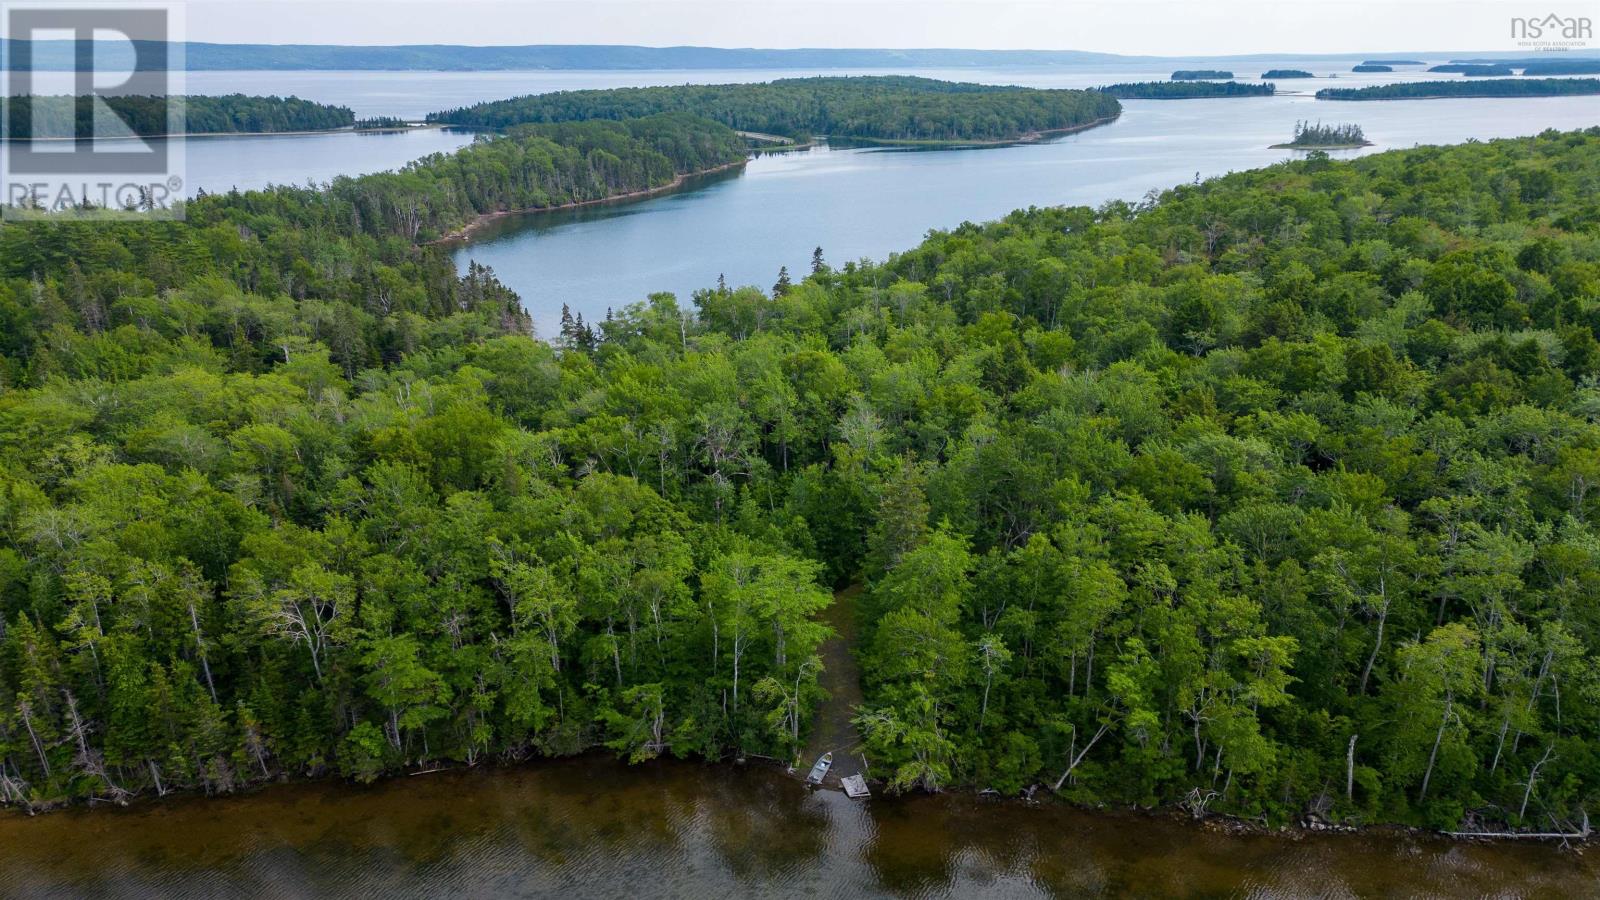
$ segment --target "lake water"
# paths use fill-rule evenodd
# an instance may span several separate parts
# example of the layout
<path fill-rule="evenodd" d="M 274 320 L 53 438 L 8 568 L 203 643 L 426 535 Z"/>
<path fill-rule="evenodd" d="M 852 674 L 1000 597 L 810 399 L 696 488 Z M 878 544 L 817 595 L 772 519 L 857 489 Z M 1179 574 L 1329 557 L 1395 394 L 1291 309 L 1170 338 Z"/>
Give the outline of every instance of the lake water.
<path fill-rule="evenodd" d="M 917 244 L 929 229 L 994 219 L 1018 207 L 1131 200 L 1181 182 L 1271 164 L 1292 155 L 1268 146 L 1289 139 L 1298 119 L 1358 123 L 1375 146 L 1335 155 L 1347 156 L 1424 144 L 1527 135 L 1600 124 L 1600 103 L 1593 97 L 1335 103 L 1311 99 L 1316 88 L 1458 77 L 1409 68 L 1393 73 L 1353 74 L 1352 59 L 1190 60 L 1183 67 L 1231 69 L 1245 81 L 1270 68 L 1298 66 L 1322 77 L 1278 82 L 1280 96 L 1223 100 L 1125 101 L 1123 118 L 1111 125 L 1037 145 L 938 152 L 873 149 L 827 149 L 758 157 L 739 173 L 704 180 L 687 190 L 641 202 L 505 219 L 456 252 L 459 265 L 473 259 L 490 266 L 522 296 L 541 334 L 553 334 L 563 303 L 592 320 L 661 289 L 687 297 L 724 275 L 730 284 L 773 285 L 780 265 L 802 273 L 818 245 L 832 263 L 884 256 Z M 197 72 L 187 74 L 189 93 L 280 93 L 351 106 L 357 114 L 420 118 L 425 112 L 533 92 L 632 85 L 769 80 L 818 73 L 788 70 L 674 71 L 418 72 Z M 462 146 L 471 136 L 439 129 L 396 134 L 194 139 L 188 145 L 189 184 L 211 190 L 313 181 L 394 168 L 415 157 Z M 1000 69 L 918 70 L 927 77 L 1044 87 L 1084 87 L 1115 82 L 1166 79 L 1175 62 L 1103 66 Z"/>
<path fill-rule="evenodd" d="M 499 770 L 464 771 L 394 779 L 368 788 L 332 783 L 284 785 L 249 796 L 142 802 L 128 809 L 78 809 L 36 817 L 0 816 L 0 897 L 563 897 L 972 897 L 1199 896 L 1208 897 L 1420 897 L 1579 898 L 1600 894 L 1600 869 L 1592 858 L 1546 845 L 1467 844 L 1405 834 L 1234 835 L 1167 818 L 948 795 L 852 802 L 833 790 L 813 793 L 775 770 L 664 762 L 629 768 L 607 758 L 587 757 Z"/>

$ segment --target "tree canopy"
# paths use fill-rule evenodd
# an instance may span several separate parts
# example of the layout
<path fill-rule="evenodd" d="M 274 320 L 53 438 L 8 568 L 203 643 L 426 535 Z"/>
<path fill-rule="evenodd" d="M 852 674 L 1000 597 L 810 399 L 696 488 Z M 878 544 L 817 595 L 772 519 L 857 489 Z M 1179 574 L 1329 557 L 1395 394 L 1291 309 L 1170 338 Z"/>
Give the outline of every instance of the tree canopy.
<path fill-rule="evenodd" d="M 1045 786 L 1081 802 L 1178 803 L 1278 821 L 1309 813 L 1350 821 L 1455 825 L 1470 817 L 1515 825 L 1575 819 L 1600 794 L 1600 386 L 1600 130 L 1329 160 L 1321 156 L 1179 187 L 1134 204 L 1028 210 L 943 232 L 882 263 L 826 264 L 776 293 L 721 285 L 681 301 L 661 293 L 549 345 L 530 339 L 515 297 L 478 267 L 465 273 L 357 200 L 364 183 L 204 197 L 181 223 L 8 225 L 0 234 L 0 796 L 15 804 L 196 786 L 213 792 L 283 775 L 334 771 L 365 779 L 406 766 L 608 748 L 622 756 L 792 754 L 813 704 L 827 586 L 862 580 L 863 727 L 874 772 L 898 788 Z"/>

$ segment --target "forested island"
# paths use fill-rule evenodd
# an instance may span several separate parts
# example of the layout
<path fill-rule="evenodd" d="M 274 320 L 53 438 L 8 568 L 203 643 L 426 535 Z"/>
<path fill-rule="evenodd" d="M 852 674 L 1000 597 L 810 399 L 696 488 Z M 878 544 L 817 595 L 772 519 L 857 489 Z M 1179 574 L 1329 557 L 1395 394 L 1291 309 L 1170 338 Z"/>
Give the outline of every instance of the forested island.
<path fill-rule="evenodd" d="M 1471 98 L 1488 97 L 1538 97 L 1600 94 L 1600 79 L 1562 78 L 1541 79 L 1505 79 L 1473 82 L 1461 81 L 1434 81 L 1401 83 L 1355 88 L 1323 88 L 1316 93 L 1316 99 L 1361 101 L 1368 100 Z"/>
<path fill-rule="evenodd" d="M 1572 75 L 1600 74 L 1600 59 L 1573 59 L 1556 61 L 1538 60 L 1527 62 L 1522 68 L 1521 75 L 1534 77 L 1543 76 Z"/>
<path fill-rule="evenodd" d="M 1171 81 L 1167 82 L 1144 82 L 1107 85 L 1095 89 L 1118 99 L 1186 99 L 1270 96 L 1276 92 L 1276 85 L 1271 83 L 1255 84 L 1228 81 Z"/>
<path fill-rule="evenodd" d="M 1320 122 L 1297 121 L 1292 139 L 1286 143 L 1272 145 L 1273 149 L 1285 148 L 1290 149 L 1313 150 L 1346 149 L 1370 146 L 1371 142 L 1366 140 L 1362 128 L 1355 124 L 1325 125 Z"/>
<path fill-rule="evenodd" d="M 1222 70 L 1177 70 L 1172 73 L 1171 79 L 1175 81 L 1216 79 L 1223 80 L 1234 78 L 1234 72 Z"/>
<path fill-rule="evenodd" d="M 1352 71 L 1356 73 L 1382 73 L 1395 71 L 1391 65 L 1363 63 L 1353 67 Z"/>
<path fill-rule="evenodd" d="M 1261 78 L 1265 80 L 1284 79 L 1294 79 L 1315 78 L 1314 74 L 1308 71 L 1297 69 L 1271 69 L 1262 73 Z"/>
<path fill-rule="evenodd" d="M 113 95 L 100 98 L 138 136 L 160 136 L 169 133 L 169 113 L 178 116 L 185 134 L 279 133 L 347 129 L 357 124 L 350 108 L 313 102 L 294 97 L 231 95 L 216 96 L 159 97 L 131 95 Z M 8 118 L 6 133 L 8 139 L 70 139 L 80 133 L 95 134 L 92 124 L 93 107 L 78 105 L 74 96 L 67 95 L 12 96 L 5 99 Z M 175 112 L 169 111 L 169 103 L 178 106 Z"/>
<path fill-rule="evenodd" d="M 1499 77 L 1515 75 L 1514 71 L 1508 66 L 1496 64 L 1444 64 L 1431 67 L 1426 71 L 1440 73 L 1455 73 L 1470 77 Z"/>
<path fill-rule="evenodd" d="M 813 703 L 827 587 L 861 581 L 866 752 L 892 790 L 1041 786 L 1077 803 L 1165 804 L 1277 822 L 1299 819 L 1569 829 L 1600 795 L 1600 535 L 1600 432 L 1594 422 L 1600 260 L 1592 239 L 1600 130 L 1330 161 L 1318 157 L 1176 188 L 1144 203 L 1021 211 L 988 226 L 962 225 L 884 263 L 829 266 L 819 251 L 810 277 L 767 291 L 717 286 L 684 303 L 666 294 L 567 331 L 556 347 L 530 339 L 518 299 L 478 267 L 463 274 L 420 238 L 526 185 L 500 165 L 511 134 L 396 176 L 197 199 L 183 223 L 7 224 L 0 247 L 0 800 L 29 807 L 337 772 L 351 777 L 605 747 L 622 756 L 793 757 Z M 589 135 L 588 172 L 647 138 L 642 119 Z M 657 153 L 703 132 L 693 120 L 663 117 Z"/>
<path fill-rule="evenodd" d="M 950 82 L 911 76 L 860 76 L 787 79 L 755 84 L 694 85 L 553 92 L 491 102 L 429 115 L 428 122 L 494 130 L 520 124 L 628 118 L 664 112 L 683 112 L 714 120 L 737 130 L 807 140 L 815 136 L 871 142 L 968 144 L 1015 141 L 1092 126 L 1116 118 L 1121 108 L 1115 99 L 1097 91 L 1033 89 Z"/>

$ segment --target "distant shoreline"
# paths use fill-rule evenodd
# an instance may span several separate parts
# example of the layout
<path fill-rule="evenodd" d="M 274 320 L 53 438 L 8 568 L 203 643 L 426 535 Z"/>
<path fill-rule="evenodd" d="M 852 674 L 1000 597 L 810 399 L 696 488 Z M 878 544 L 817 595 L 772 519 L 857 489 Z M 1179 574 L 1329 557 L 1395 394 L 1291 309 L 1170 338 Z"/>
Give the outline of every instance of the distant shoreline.
<path fill-rule="evenodd" d="M 1121 116 L 1120 112 L 1088 122 L 1056 129 L 1048 129 L 1029 132 L 1014 138 L 988 140 L 932 139 L 886 139 L 845 136 L 839 136 L 838 140 L 843 143 L 861 145 L 895 147 L 915 147 L 953 149 L 992 147 L 1037 143 L 1046 139 L 1087 130 L 1116 121 Z"/>
<path fill-rule="evenodd" d="M 363 128 L 346 127 L 330 129 L 318 129 L 282 131 L 226 132 L 186 132 L 132 135 L 133 136 L 84 139 L 73 137 L 35 137 L 19 138 L 5 137 L 0 143 L 48 143 L 86 140 L 107 141 L 128 141 L 152 139 L 175 139 L 308 136 L 343 134 L 368 134 L 391 133 L 444 129 L 448 126 L 436 123 L 424 123 L 416 125 Z"/>

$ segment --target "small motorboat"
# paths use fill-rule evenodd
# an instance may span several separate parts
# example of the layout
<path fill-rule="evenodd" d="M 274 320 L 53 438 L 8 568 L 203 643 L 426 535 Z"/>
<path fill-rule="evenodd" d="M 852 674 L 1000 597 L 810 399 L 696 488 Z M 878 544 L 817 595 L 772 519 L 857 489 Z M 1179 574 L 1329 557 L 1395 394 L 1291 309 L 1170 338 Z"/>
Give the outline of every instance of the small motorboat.
<path fill-rule="evenodd" d="M 833 755 L 831 751 L 822 755 L 812 767 L 806 779 L 807 783 L 814 785 L 821 785 L 832 765 Z"/>

